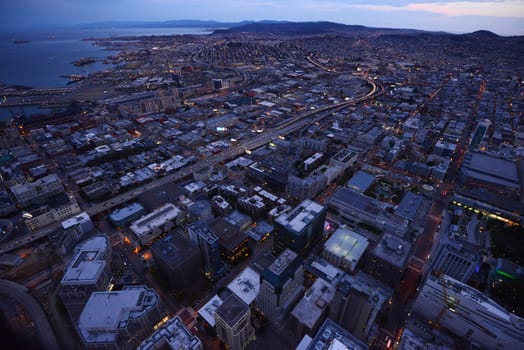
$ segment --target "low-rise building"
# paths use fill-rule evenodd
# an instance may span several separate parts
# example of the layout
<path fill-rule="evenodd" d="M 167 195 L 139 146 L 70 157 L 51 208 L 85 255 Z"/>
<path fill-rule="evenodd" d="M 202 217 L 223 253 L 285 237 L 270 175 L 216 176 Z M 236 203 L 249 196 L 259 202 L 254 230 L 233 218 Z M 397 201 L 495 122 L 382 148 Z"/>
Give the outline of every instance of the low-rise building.
<path fill-rule="evenodd" d="M 150 213 L 135 221 L 131 224 L 130 229 L 134 235 L 132 238 L 136 246 L 142 246 L 146 245 L 161 234 L 169 231 L 175 227 L 177 220 L 180 216 L 181 212 L 176 206 L 170 203 L 167 203 Z"/>
<path fill-rule="evenodd" d="M 115 210 L 109 215 L 109 218 L 114 225 L 118 227 L 124 227 L 133 221 L 139 218 L 145 214 L 145 208 L 141 204 L 137 203 L 133 203 L 129 205 Z"/>
<path fill-rule="evenodd" d="M 61 180 L 56 174 L 50 174 L 33 182 L 14 186 L 10 188 L 10 189 L 14 196 L 20 207 L 25 207 L 31 204 L 39 203 L 41 201 L 64 192 Z"/>

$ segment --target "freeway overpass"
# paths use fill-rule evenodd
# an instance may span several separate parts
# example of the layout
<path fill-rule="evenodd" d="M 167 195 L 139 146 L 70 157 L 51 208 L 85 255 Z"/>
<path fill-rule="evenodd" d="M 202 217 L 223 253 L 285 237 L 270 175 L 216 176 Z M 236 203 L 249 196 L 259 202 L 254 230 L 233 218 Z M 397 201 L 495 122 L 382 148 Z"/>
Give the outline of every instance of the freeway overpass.
<path fill-rule="evenodd" d="M 96 215 L 112 209 L 125 203 L 131 201 L 140 195 L 148 191 L 153 190 L 171 182 L 176 182 L 211 165 L 236 157 L 242 154 L 247 150 L 255 149 L 264 145 L 275 139 L 279 136 L 287 135 L 303 128 L 328 116 L 331 112 L 340 110 L 350 106 L 376 97 L 382 94 L 384 89 L 371 79 L 364 79 L 370 84 L 372 88 L 366 95 L 323 107 L 318 109 L 308 111 L 292 118 L 284 123 L 273 128 L 268 129 L 252 138 L 241 143 L 215 156 L 211 159 L 202 160 L 175 172 L 133 189 L 125 193 L 120 194 L 108 200 L 96 204 L 84 210 L 91 216 Z M 54 223 L 38 231 L 22 236 L 0 245 L 0 254 L 14 250 L 32 242 L 47 236 L 55 230 L 60 227 L 60 223 Z"/>

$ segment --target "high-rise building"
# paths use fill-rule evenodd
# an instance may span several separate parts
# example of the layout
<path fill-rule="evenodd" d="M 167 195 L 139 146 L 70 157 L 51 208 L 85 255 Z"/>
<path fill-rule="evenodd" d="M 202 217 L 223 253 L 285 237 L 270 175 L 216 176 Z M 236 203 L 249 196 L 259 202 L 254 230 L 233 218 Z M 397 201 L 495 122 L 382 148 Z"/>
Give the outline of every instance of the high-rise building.
<path fill-rule="evenodd" d="M 187 226 L 189 239 L 197 245 L 200 250 L 206 276 L 209 278 L 214 279 L 218 278 L 223 272 L 224 266 L 220 256 L 220 251 L 219 238 L 211 231 L 206 223 L 202 221 L 198 221 Z"/>
<path fill-rule="evenodd" d="M 75 253 L 68 265 L 61 280 L 60 297 L 71 319 L 76 323 L 85 304 L 93 292 L 104 291 L 108 288 L 111 278 L 110 264 L 111 256 L 111 248 L 108 239 L 105 235 L 98 235 L 77 245 Z"/>
<path fill-rule="evenodd" d="M 362 272 L 358 272 L 355 276 L 344 275 L 336 287 L 336 292 L 329 308 L 330 312 L 329 317 L 335 321 L 343 328 L 347 330 L 363 342 L 367 342 L 374 324 L 379 316 L 384 310 L 388 300 L 393 295 L 393 290 L 378 281 L 372 277 Z"/>
<path fill-rule="evenodd" d="M 86 304 L 78 320 L 77 327 L 81 339 L 86 349 L 110 349 L 121 350 L 134 349 L 149 335 L 154 327 L 164 316 L 161 303 L 158 295 L 154 290 L 144 286 L 131 286 L 119 291 L 93 293 Z"/>
<path fill-rule="evenodd" d="M 367 260 L 363 266 L 363 270 L 374 277 L 378 280 L 393 288 L 399 283 L 403 275 L 408 262 L 408 257 L 411 250 L 411 243 L 393 235 L 389 234 L 384 234 L 373 250 L 369 254 Z"/>
<path fill-rule="evenodd" d="M 414 305 L 414 310 L 433 324 L 437 324 L 447 329 L 459 337 L 468 342 L 475 348 L 484 349 L 524 349 L 524 319 L 508 311 L 479 291 L 451 277 L 444 275 L 437 276 L 432 274 L 426 280 Z"/>
<path fill-rule="evenodd" d="M 222 339 L 232 350 L 241 350 L 245 348 L 249 342 L 255 339 L 255 334 L 253 326 L 251 325 L 250 312 L 250 307 L 234 294 L 231 294 L 215 311 L 214 315 L 215 321 L 215 326 L 218 337 Z"/>
<path fill-rule="evenodd" d="M 173 233 L 157 241 L 152 245 L 151 250 L 154 260 L 162 274 L 167 277 L 170 284 L 173 288 L 182 289 L 189 286 L 203 276 L 202 261 L 198 247 L 186 238 L 178 233 Z"/>
<path fill-rule="evenodd" d="M 179 317 L 177 316 L 170 319 L 145 340 L 137 347 L 137 350 L 178 350 L 182 349 L 187 350 L 203 350 L 203 345 L 199 338 L 191 333 L 184 325 Z"/>
<path fill-rule="evenodd" d="M 228 261 L 230 263 L 234 263 L 246 257 L 249 251 L 247 235 L 235 226 L 223 218 L 218 218 L 208 223 L 209 229 L 218 237 L 221 254 L 224 260 Z"/>
<path fill-rule="evenodd" d="M 454 242 L 449 242 L 440 244 L 432 264 L 431 269 L 436 272 L 445 274 L 462 282 L 466 283 L 474 273 L 477 268 L 480 267 L 481 261 L 479 254 L 473 250 L 467 247 L 464 243 Z"/>
<path fill-rule="evenodd" d="M 260 309 L 269 320 L 275 324 L 280 325 L 303 293 L 303 268 L 299 256 L 292 250 L 286 248 L 273 263 L 262 272 L 261 277 L 260 289 L 257 299 L 257 304 Z"/>
<path fill-rule="evenodd" d="M 300 344 L 304 344 L 303 350 L 343 350 L 347 349 L 356 350 L 367 350 L 368 346 L 359 340 L 349 332 L 343 329 L 332 320 L 327 318 L 317 332 L 314 338 L 312 338 L 307 335 L 304 336 L 310 338 Z"/>
<path fill-rule="evenodd" d="M 305 294 L 291 312 L 292 318 L 292 328 L 295 334 L 298 339 L 302 338 L 304 334 L 309 334 L 312 338 L 328 315 L 329 306 L 335 294 L 335 287 L 321 278 L 318 278 L 311 287 L 307 290 Z"/>
<path fill-rule="evenodd" d="M 304 256 L 308 254 L 315 243 L 321 238 L 327 209 L 323 206 L 311 200 L 307 199 L 289 213 L 282 214 L 275 220 L 276 228 L 274 236 L 273 249 L 274 253 L 279 254 L 287 248 L 291 249 L 301 255 Z"/>

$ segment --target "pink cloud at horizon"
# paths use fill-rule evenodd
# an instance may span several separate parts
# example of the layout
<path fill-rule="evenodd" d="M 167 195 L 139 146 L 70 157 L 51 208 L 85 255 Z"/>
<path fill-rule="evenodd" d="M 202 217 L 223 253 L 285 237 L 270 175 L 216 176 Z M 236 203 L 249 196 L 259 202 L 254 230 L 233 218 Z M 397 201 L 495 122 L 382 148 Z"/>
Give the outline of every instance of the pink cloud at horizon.
<path fill-rule="evenodd" d="M 465 1 L 461 2 L 451 2 L 447 3 L 443 2 L 427 3 L 412 3 L 401 6 L 364 4 L 346 5 L 349 7 L 378 11 L 421 11 L 433 13 L 452 17 L 457 16 L 482 16 L 497 17 L 520 18 L 524 18 L 524 1 L 494 1 L 480 2 Z"/>

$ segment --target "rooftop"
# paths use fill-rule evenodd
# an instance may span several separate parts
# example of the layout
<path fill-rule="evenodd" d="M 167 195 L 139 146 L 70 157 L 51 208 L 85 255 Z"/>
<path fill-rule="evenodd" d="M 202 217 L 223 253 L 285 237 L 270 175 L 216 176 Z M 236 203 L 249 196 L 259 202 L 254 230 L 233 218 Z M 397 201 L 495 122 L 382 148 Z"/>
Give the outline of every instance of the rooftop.
<path fill-rule="evenodd" d="M 90 217 L 86 212 L 82 212 L 82 213 L 75 215 L 75 216 L 64 221 L 62 221 L 61 225 L 63 229 L 67 229 L 84 222 L 90 221 Z"/>
<path fill-rule="evenodd" d="M 287 269 L 298 256 L 295 252 L 289 249 L 285 249 L 280 255 L 268 268 L 268 270 L 272 272 L 276 275 L 280 275 L 283 271 Z"/>
<path fill-rule="evenodd" d="M 224 321 L 231 327 L 234 327 L 239 320 L 249 311 L 249 306 L 234 294 L 231 294 L 215 311 L 216 317 L 220 317 Z"/>
<path fill-rule="evenodd" d="M 133 203 L 125 207 L 117 209 L 111 213 L 109 217 L 113 222 L 117 222 L 123 220 L 144 210 L 144 208 L 141 204 L 137 203 Z"/>
<path fill-rule="evenodd" d="M 423 202 L 423 196 L 412 192 L 406 192 L 404 196 L 400 202 L 395 212 L 398 215 L 411 221 L 415 219 L 418 211 Z"/>
<path fill-rule="evenodd" d="M 180 210 L 176 206 L 171 203 L 168 203 L 158 208 L 152 212 L 135 221 L 131 224 L 130 228 L 136 236 L 140 238 L 145 235 L 152 230 L 163 225 L 167 222 L 175 218 L 180 214 Z"/>
<path fill-rule="evenodd" d="M 106 292 L 98 292 L 92 293 L 83 310 L 79 318 L 78 326 L 85 340 L 89 343 L 111 341 L 116 335 L 115 331 L 121 328 L 126 328 L 128 321 L 132 318 L 137 318 L 143 315 L 146 310 L 154 306 L 158 301 L 158 296 L 154 290 L 143 286 L 132 286 L 120 291 Z"/>
<path fill-rule="evenodd" d="M 359 169 L 347 183 L 346 186 L 358 192 L 364 192 L 375 182 L 376 178 L 375 176 L 367 172 L 360 170 Z"/>
<path fill-rule="evenodd" d="M 407 258 L 411 249 L 411 243 L 403 240 L 398 237 L 391 234 L 385 233 L 374 249 L 373 252 L 375 255 L 396 266 L 403 268 L 407 262 Z"/>
<path fill-rule="evenodd" d="M 324 249 L 328 252 L 344 259 L 351 271 L 353 271 L 369 244 L 369 242 L 367 238 L 353 231 L 340 226 L 324 244 Z"/>
<path fill-rule="evenodd" d="M 155 258 L 160 258 L 168 265 L 174 268 L 193 254 L 198 251 L 197 247 L 193 245 L 190 241 L 178 233 L 167 235 L 167 236 L 155 242 L 151 247 L 152 252 Z"/>
<path fill-rule="evenodd" d="M 182 322 L 182 321 L 178 316 L 170 319 L 137 347 L 137 350 L 141 350 L 170 349 L 174 350 L 185 349 L 189 350 L 196 349 L 200 349 L 202 346 L 200 339 L 189 332 Z"/>
<path fill-rule="evenodd" d="M 280 215 L 276 220 L 276 222 L 285 227 L 298 234 L 311 222 L 324 211 L 325 207 L 311 200 L 306 199 L 297 207 L 290 212 Z"/>
<path fill-rule="evenodd" d="M 328 318 L 324 322 L 307 348 L 309 350 L 344 350 L 348 349 L 355 350 L 367 350 L 368 346 L 362 342 L 350 333 Z"/>
<path fill-rule="evenodd" d="M 229 283 L 227 287 L 245 303 L 249 306 L 255 300 L 259 292 L 260 286 L 260 275 L 248 266 L 243 272 L 236 277 L 233 281 Z"/>
<path fill-rule="evenodd" d="M 223 300 L 217 295 L 216 295 L 208 301 L 202 308 L 198 310 L 198 314 L 211 326 L 213 327 L 215 326 L 215 322 L 214 315 L 215 311 L 223 302 Z"/>
<path fill-rule="evenodd" d="M 222 218 L 218 218 L 210 223 L 209 226 L 210 230 L 219 238 L 219 243 L 228 250 L 232 250 L 244 242 L 248 237 L 235 226 L 226 220 Z"/>
<path fill-rule="evenodd" d="M 106 262 L 109 246 L 108 238 L 104 235 L 98 235 L 78 245 L 76 249 L 76 253 L 70 262 L 64 273 L 61 281 L 62 285 L 69 285 L 88 284 L 95 283 L 98 277 L 107 264 Z"/>
<path fill-rule="evenodd" d="M 300 300 L 291 313 L 300 323 L 304 324 L 307 328 L 312 329 L 314 328 L 322 314 L 334 297 L 335 293 L 335 288 L 329 283 L 320 278 L 318 278 L 311 287 Z"/>

